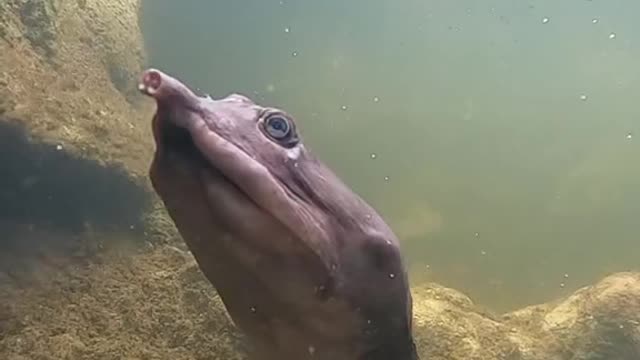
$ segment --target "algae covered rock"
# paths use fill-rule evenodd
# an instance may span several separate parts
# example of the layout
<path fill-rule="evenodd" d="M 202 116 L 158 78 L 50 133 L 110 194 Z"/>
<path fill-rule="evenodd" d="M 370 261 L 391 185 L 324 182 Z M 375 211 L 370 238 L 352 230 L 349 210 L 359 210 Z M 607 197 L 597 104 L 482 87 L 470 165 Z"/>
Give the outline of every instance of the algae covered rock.
<path fill-rule="evenodd" d="M 189 252 L 171 245 L 160 245 L 137 251 L 126 248 L 115 249 L 101 254 L 80 266 L 76 264 L 41 269 L 36 273 L 12 274 L 0 278 L 0 314 L 0 358 L 83 359 L 108 358 L 199 359 L 246 359 L 242 336 L 230 321 L 216 292 L 203 276 Z M 437 284 L 425 284 L 413 288 L 416 340 L 422 359 L 433 360 L 635 360 L 640 358 L 640 342 L 638 322 L 640 318 L 640 273 L 620 273 L 614 274 L 559 301 L 529 307 L 503 315 L 497 315 L 483 310 L 464 294 Z"/>
<path fill-rule="evenodd" d="M 0 3 L 0 100 L 0 114 L 21 121 L 35 138 L 61 145 L 65 150 L 91 159 L 104 165 L 122 165 L 133 175 L 144 176 L 153 149 L 149 121 L 151 104 L 139 102 L 135 83 L 145 61 L 145 56 L 138 20 L 139 3 L 135 0 L 103 0 L 81 1 L 43 0 L 9 0 Z"/>
<path fill-rule="evenodd" d="M 60 267 L 52 265 L 45 267 L 41 264 L 31 272 L 12 274 L 0 282 L 0 326 L 0 359 L 35 358 L 57 360 L 70 359 L 178 359 L 243 359 L 241 337 L 227 318 L 219 298 L 201 274 L 190 254 L 174 246 L 153 247 L 139 253 L 123 244 L 119 249 L 108 251 L 97 256 L 95 260 L 82 265 L 72 264 Z M 103 239 L 106 244 L 114 239 Z"/>
<path fill-rule="evenodd" d="M 631 360 L 640 358 L 640 274 L 627 272 L 614 274 L 607 277 L 593 286 L 584 287 L 565 299 L 549 306 L 548 311 L 542 316 L 538 316 L 533 328 L 540 331 L 538 336 L 555 340 L 553 353 L 564 359 L 602 360 L 609 359 Z M 529 309 L 523 309 L 520 314 L 527 313 Z"/>
<path fill-rule="evenodd" d="M 463 294 L 436 284 L 428 284 L 414 288 L 414 301 L 415 323 L 418 344 L 425 359 L 530 360 L 632 360 L 640 358 L 640 273 L 616 273 L 603 279 L 594 285 L 583 288 L 566 298 L 546 304 L 532 306 L 499 316 L 493 315 L 480 310 Z"/>
<path fill-rule="evenodd" d="M 474 359 L 480 360 L 499 359 L 510 360 L 541 359 L 538 341 L 524 329 L 513 327 L 501 321 L 500 317 L 476 306 L 470 298 L 455 290 L 447 288 L 437 284 L 430 283 L 412 289 L 414 294 L 414 315 L 416 338 L 423 359 L 441 360 Z"/>

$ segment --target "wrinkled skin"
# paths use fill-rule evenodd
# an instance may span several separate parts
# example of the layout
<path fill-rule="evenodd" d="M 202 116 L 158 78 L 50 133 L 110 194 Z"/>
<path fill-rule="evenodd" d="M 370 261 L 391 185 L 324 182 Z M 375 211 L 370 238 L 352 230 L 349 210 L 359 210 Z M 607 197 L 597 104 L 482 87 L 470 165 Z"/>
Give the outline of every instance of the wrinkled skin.
<path fill-rule="evenodd" d="M 244 96 L 235 94 L 219 100 L 197 96 L 176 79 L 155 69 L 149 69 L 143 75 L 139 89 L 157 101 L 157 112 L 152 122 L 157 147 L 150 173 L 152 183 L 203 272 L 218 292 L 235 324 L 245 333 L 252 349 L 252 359 L 275 360 L 325 359 L 331 360 L 417 360 L 411 329 L 412 307 L 408 282 L 396 237 L 376 212 L 346 186 L 304 146 L 291 116 L 280 110 L 261 106 Z"/>

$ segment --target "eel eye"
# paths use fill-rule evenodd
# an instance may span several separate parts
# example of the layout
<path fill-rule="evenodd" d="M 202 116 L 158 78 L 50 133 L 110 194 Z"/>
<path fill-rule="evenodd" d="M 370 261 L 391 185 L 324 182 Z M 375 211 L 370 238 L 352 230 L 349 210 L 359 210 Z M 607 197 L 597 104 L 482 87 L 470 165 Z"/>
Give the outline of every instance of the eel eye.
<path fill-rule="evenodd" d="M 264 122 L 265 131 L 269 136 L 278 141 L 284 141 L 291 136 L 292 132 L 291 126 L 289 120 L 282 116 L 277 114 L 275 114 L 266 118 Z"/>

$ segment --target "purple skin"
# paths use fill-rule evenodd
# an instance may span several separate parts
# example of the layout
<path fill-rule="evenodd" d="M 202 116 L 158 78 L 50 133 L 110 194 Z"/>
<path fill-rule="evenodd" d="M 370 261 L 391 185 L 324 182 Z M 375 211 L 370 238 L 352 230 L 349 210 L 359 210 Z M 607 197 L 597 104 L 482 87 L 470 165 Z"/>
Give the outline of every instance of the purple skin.
<path fill-rule="evenodd" d="M 150 171 L 152 184 L 206 277 L 216 289 L 235 324 L 244 332 L 252 349 L 251 358 L 263 360 L 418 360 L 412 334 L 412 302 L 407 276 L 396 237 L 374 209 L 353 192 L 305 147 L 291 116 L 281 110 L 260 106 L 245 96 L 234 94 L 219 100 L 197 96 L 178 80 L 158 70 L 150 69 L 144 72 L 139 89 L 157 101 L 157 111 L 153 123 L 156 151 Z"/>

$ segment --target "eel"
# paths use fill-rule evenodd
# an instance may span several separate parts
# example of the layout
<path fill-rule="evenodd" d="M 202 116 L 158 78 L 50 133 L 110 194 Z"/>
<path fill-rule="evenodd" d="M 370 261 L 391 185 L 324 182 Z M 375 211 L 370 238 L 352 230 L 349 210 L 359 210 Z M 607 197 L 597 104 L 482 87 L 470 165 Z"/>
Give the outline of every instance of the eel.
<path fill-rule="evenodd" d="M 149 173 L 151 183 L 201 270 L 216 290 L 233 322 L 245 336 L 250 349 L 250 358 L 260 360 L 418 360 L 412 329 L 412 300 L 407 273 L 397 237 L 377 212 L 349 187 L 305 146 L 298 126 L 292 115 L 278 108 L 260 105 L 242 94 L 234 93 L 220 99 L 197 95 L 188 85 L 159 69 L 149 68 L 143 72 L 138 85 L 139 90 L 157 102 L 152 122 L 155 150 Z"/>

